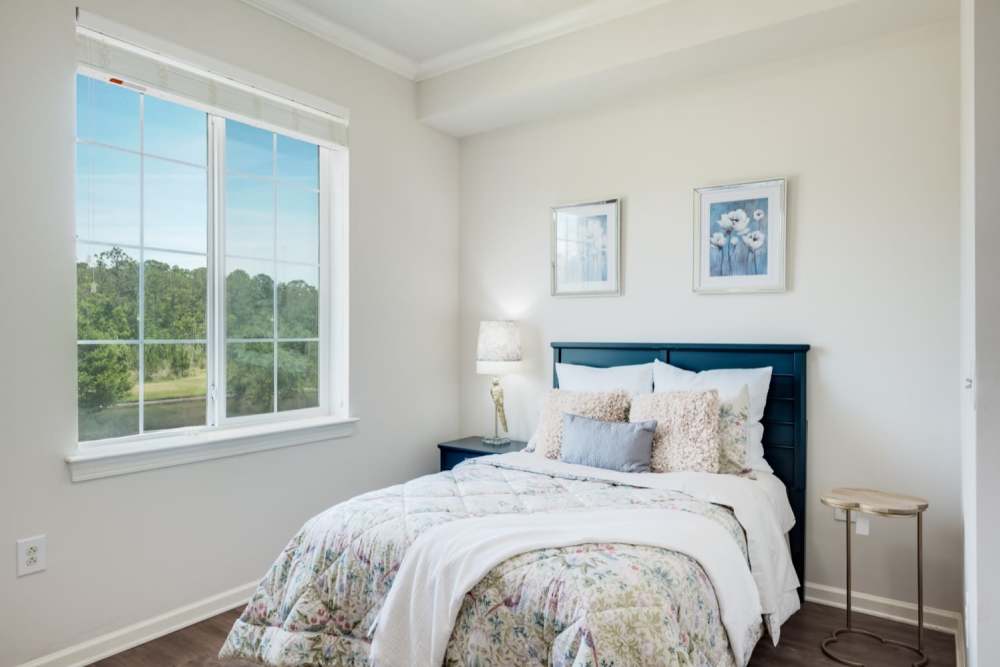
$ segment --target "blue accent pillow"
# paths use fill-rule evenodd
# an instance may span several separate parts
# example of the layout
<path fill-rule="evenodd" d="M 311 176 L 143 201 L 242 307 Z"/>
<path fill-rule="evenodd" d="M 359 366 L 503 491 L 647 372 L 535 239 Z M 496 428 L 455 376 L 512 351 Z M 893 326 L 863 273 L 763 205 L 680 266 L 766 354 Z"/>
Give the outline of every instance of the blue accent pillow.
<path fill-rule="evenodd" d="M 610 422 L 564 413 L 562 441 L 560 459 L 565 462 L 624 472 L 649 472 L 653 439 L 657 424 L 655 420 L 639 422 Z"/>

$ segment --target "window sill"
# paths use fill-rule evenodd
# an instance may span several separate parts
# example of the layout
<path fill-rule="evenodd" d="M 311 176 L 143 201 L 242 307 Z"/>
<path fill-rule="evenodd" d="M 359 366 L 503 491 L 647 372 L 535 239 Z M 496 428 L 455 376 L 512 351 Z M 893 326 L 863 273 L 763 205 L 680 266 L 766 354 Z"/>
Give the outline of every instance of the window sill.
<path fill-rule="evenodd" d="M 132 442 L 119 445 L 80 446 L 66 458 L 72 481 L 78 482 L 268 450 L 294 446 L 350 436 L 354 431 L 358 418 L 321 417 L 309 419 L 244 427 L 153 439 L 143 442 Z"/>

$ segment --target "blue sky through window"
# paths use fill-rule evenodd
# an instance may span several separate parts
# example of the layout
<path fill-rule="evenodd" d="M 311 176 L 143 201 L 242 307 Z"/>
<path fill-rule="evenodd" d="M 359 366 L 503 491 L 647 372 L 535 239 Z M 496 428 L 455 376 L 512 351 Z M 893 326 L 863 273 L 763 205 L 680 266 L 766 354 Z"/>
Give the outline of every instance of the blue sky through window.
<path fill-rule="evenodd" d="M 228 417 L 318 406 L 319 294 L 319 146 L 228 119 L 218 124 L 205 112 L 81 74 L 77 76 L 76 192 L 79 434 L 81 441 L 124 436 L 160 429 L 205 425 L 210 367 L 208 293 L 218 279 L 225 287 L 227 410 Z M 222 267 L 209 254 L 210 166 L 208 153 L 210 121 L 224 132 L 225 149 L 219 154 L 223 174 L 220 224 L 225 238 Z"/>

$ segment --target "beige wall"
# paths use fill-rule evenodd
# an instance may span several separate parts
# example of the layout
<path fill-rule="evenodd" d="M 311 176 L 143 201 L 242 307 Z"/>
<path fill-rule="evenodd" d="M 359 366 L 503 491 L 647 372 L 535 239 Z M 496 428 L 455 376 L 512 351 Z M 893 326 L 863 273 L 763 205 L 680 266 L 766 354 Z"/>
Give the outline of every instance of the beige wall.
<path fill-rule="evenodd" d="M 809 343 L 809 410 L 807 580 L 821 584 L 843 586 L 843 530 L 817 498 L 836 484 L 868 485 L 927 496 L 932 506 L 927 521 L 927 604 L 950 610 L 962 609 L 962 574 L 958 376 L 958 26 L 951 22 L 776 65 L 739 71 L 675 91 L 656 91 L 597 110 L 463 139 L 461 152 L 461 319 L 463 432 L 483 432 L 491 427 L 486 381 L 474 374 L 474 344 L 478 319 L 508 317 L 522 320 L 529 370 L 507 381 L 508 411 L 515 436 L 530 436 L 540 396 L 551 382 L 551 340 Z M 778 175 L 789 177 L 789 292 L 780 295 L 698 296 L 691 292 L 692 187 Z M 624 297 L 559 299 L 549 296 L 549 206 L 613 195 L 624 196 Z M 899 600 L 915 600 L 914 524 L 875 519 L 869 536 L 856 540 L 855 589 Z"/>
<path fill-rule="evenodd" d="M 2 356 L 0 456 L 0 665 L 11 666 L 258 579 L 304 519 L 353 494 L 436 470 L 436 442 L 457 433 L 457 268 L 458 142 L 416 122 L 414 84 L 235 1 L 5 0 L 0 7 L 0 126 L 5 130 L 0 163 L 0 221 L 6 252 L 0 337 Z M 351 111 L 351 402 L 362 423 L 353 438 L 75 484 L 70 483 L 63 459 L 75 440 L 75 372 L 73 180 L 74 5 L 96 14 L 344 105 Z M 14 540 L 40 533 L 48 534 L 48 571 L 15 579 Z"/>

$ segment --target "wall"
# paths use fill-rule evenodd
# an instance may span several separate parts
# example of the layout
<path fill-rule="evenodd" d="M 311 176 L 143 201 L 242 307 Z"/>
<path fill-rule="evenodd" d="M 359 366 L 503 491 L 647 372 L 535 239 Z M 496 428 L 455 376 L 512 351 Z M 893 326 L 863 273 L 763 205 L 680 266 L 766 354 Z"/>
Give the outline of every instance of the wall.
<path fill-rule="evenodd" d="M 526 439 L 533 429 L 541 395 L 551 382 L 551 340 L 810 343 L 807 580 L 843 587 L 843 531 L 817 497 L 837 485 L 867 485 L 927 496 L 930 502 L 926 541 L 926 603 L 949 611 L 962 609 L 958 376 L 958 25 L 949 22 L 778 64 L 737 71 L 682 88 L 653 90 L 604 108 L 463 139 L 461 153 L 461 319 L 463 432 L 486 432 L 491 424 L 486 379 L 474 375 L 474 343 L 479 319 L 510 318 L 522 320 L 529 369 L 505 382 L 513 434 Z M 789 177 L 789 292 L 780 295 L 700 296 L 691 293 L 692 187 L 777 175 Z M 549 296 L 549 206 L 610 196 L 624 196 L 624 297 L 557 299 Z M 915 600 L 914 523 L 874 519 L 871 536 L 855 541 L 855 589 L 899 600 Z"/>
<path fill-rule="evenodd" d="M 1000 47 L 992 37 L 1000 27 L 1000 2 L 996 0 L 965 0 L 962 5 L 963 130 L 962 135 L 962 307 L 963 370 L 974 380 L 974 391 L 963 391 L 963 506 L 965 518 L 965 602 L 968 663 L 971 667 L 1000 664 L 1000 639 L 996 632 L 1000 619 L 1000 578 L 995 565 L 1000 559 L 1000 537 L 997 533 L 995 510 L 1000 504 L 1000 413 L 991 407 L 1000 399 L 1000 348 L 997 343 L 1000 324 L 1000 268 L 993 257 L 997 222 L 992 216 L 992 196 L 1000 179 Z"/>
<path fill-rule="evenodd" d="M 14 665 L 258 579 L 303 520 L 345 497 L 437 469 L 434 443 L 457 434 L 457 274 L 458 142 L 416 122 L 414 84 L 235 1 L 5 0 L 0 9 L 0 122 L 5 136 L 0 167 L 0 220 L 8 261 L 3 263 L 4 307 L 0 325 L 3 370 L 0 441 L 0 666 Z M 63 457 L 75 444 L 75 369 L 73 183 L 74 5 L 93 13 L 342 104 L 351 111 L 351 399 L 361 429 L 352 438 L 76 484 L 70 483 Z M 40 533 L 48 534 L 48 571 L 15 579 L 14 539 Z"/>

